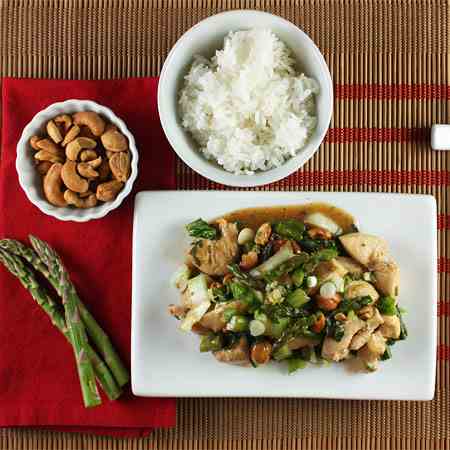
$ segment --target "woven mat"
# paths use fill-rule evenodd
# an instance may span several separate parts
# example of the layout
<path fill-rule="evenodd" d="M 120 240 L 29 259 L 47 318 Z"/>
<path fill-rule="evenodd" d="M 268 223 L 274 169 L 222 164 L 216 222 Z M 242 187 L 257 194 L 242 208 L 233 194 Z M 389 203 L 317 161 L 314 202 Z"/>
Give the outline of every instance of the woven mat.
<path fill-rule="evenodd" d="M 436 396 L 433 402 L 397 402 L 273 399 L 180 399 L 178 403 L 178 424 L 175 430 L 156 431 L 148 440 L 122 440 L 30 430 L 0 430 L 0 449 L 139 449 L 144 448 L 179 449 L 267 449 L 271 448 L 342 449 L 450 449 L 450 234 L 450 153 L 430 151 L 427 127 L 436 122 L 450 123 L 450 62 L 448 21 L 450 13 L 450 1 L 339 0 L 273 0 L 269 1 L 207 0 L 150 1 L 138 0 L 0 0 L 0 76 L 74 78 L 104 78 L 158 75 L 166 54 L 181 34 L 196 22 L 216 12 L 236 8 L 250 8 L 271 11 L 296 23 L 312 37 L 325 55 L 334 79 L 336 99 L 333 122 L 326 141 L 314 158 L 295 175 L 266 189 L 372 191 L 430 193 L 437 197 L 439 210 L 439 340 Z M 216 187 L 178 162 L 178 188 L 183 189 L 203 189 Z"/>

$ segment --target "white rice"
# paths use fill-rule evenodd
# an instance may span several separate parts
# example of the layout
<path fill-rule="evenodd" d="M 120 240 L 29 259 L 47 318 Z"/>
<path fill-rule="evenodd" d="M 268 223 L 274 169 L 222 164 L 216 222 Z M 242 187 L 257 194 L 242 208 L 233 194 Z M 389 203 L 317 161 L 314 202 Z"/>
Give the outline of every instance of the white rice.
<path fill-rule="evenodd" d="M 182 124 L 192 135 L 207 158 L 216 161 L 228 171 L 238 174 L 252 174 L 256 171 L 263 171 L 282 165 L 284 161 L 297 154 L 305 145 L 317 123 L 314 97 L 319 91 L 318 83 L 314 80 L 296 72 L 294 62 L 286 45 L 267 29 L 253 29 L 248 31 L 230 32 L 225 39 L 223 48 L 210 61 L 200 56 L 196 56 L 182 88 L 179 101 Z"/>

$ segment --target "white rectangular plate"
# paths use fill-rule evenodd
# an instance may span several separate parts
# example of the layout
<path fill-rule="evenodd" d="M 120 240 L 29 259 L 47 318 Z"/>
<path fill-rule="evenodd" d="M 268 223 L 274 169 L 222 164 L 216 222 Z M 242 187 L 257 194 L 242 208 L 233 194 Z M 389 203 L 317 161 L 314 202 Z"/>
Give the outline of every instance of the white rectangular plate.
<path fill-rule="evenodd" d="M 437 276 L 436 205 L 432 196 L 367 193 L 326 193 L 215 191 L 205 192 L 182 191 L 164 191 L 160 192 L 142 192 L 136 195 L 133 240 L 132 357 L 132 389 L 134 394 L 143 396 L 274 397 L 311 397 L 328 398 L 428 400 L 434 396 L 436 356 Z M 198 336 L 181 332 L 178 328 L 178 322 L 167 314 L 167 304 L 179 302 L 179 295 L 169 282 L 172 274 L 183 261 L 189 241 L 184 228 L 186 224 L 200 217 L 208 220 L 237 209 L 248 207 L 301 204 L 315 201 L 327 202 L 344 209 L 354 216 L 361 231 L 385 237 L 401 270 L 400 303 L 408 312 L 405 318 L 409 333 L 408 340 L 397 343 L 392 349 L 393 358 L 380 364 L 379 372 L 371 374 L 349 372 L 342 364 L 319 367 L 310 366 L 292 375 L 288 375 L 285 365 L 275 363 L 256 369 L 231 366 L 217 362 L 211 354 L 198 352 Z"/>

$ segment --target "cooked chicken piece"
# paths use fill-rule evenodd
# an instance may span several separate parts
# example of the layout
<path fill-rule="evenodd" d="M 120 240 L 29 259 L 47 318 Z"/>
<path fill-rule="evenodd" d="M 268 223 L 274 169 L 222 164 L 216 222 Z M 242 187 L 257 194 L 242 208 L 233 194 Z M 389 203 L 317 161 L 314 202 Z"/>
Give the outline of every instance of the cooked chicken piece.
<path fill-rule="evenodd" d="M 370 296 L 375 303 L 378 300 L 380 296 L 374 287 L 369 283 L 363 280 L 356 280 L 349 283 L 346 288 L 345 292 L 344 297 L 350 300 L 359 297 Z"/>
<path fill-rule="evenodd" d="M 187 309 L 185 306 L 173 304 L 169 304 L 168 309 L 169 314 L 177 318 L 181 318 L 185 316 L 188 311 L 188 307 Z"/>
<path fill-rule="evenodd" d="M 359 233 L 351 233 L 344 235 L 339 238 L 346 251 L 358 262 L 366 267 L 376 262 L 386 260 L 389 252 L 387 243 L 384 239 L 371 235 L 357 232 Z"/>
<path fill-rule="evenodd" d="M 325 281 L 336 276 L 341 277 L 345 276 L 348 271 L 346 268 L 335 259 L 331 259 L 333 260 L 320 262 L 315 269 L 314 274 L 321 282 Z"/>
<path fill-rule="evenodd" d="M 300 337 L 293 338 L 292 340 L 288 342 L 288 347 L 290 350 L 294 350 L 306 347 L 314 347 L 314 346 L 319 344 L 320 340 L 312 338 L 300 336 Z"/>
<path fill-rule="evenodd" d="M 401 325 L 399 317 L 395 315 L 391 316 L 383 315 L 382 317 L 384 321 L 383 325 L 379 329 L 384 338 L 388 338 L 397 339 L 400 337 L 401 329 Z"/>
<path fill-rule="evenodd" d="M 249 355 L 249 348 L 248 343 L 245 337 L 241 337 L 239 341 L 235 346 L 230 349 L 225 349 L 214 352 L 214 355 L 217 360 L 221 362 L 237 365 L 241 365 L 246 366 L 250 364 Z"/>
<path fill-rule="evenodd" d="M 214 309 L 206 313 L 201 319 L 199 323 L 202 327 L 206 328 L 215 332 L 222 330 L 226 324 L 224 317 L 224 311 L 229 308 L 235 308 L 238 313 L 242 313 L 246 311 L 247 307 L 243 302 L 237 301 L 228 302 L 217 304 Z"/>
<path fill-rule="evenodd" d="M 379 358 L 383 355 L 386 349 L 385 340 L 380 331 L 377 331 L 371 335 L 366 345 L 360 349 L 358 351 L 357 355 L 363 362 L 368 370 L 373 371 L 377 370 L 378 366 L 378 362 Z"/>
<path fill-rule="evenodd" d="M 373 270 L 373 274 L 375 279 L 375 285 L 379 291 L 386 295 L 392 296 L 394 297 L 398 296 L 399 291 L 400 273 L 398 265 L 394 261 L 390 260 L 391 261 L 380 261 L 375 263 L 371 265 L 371 270 Z"/>
<path fill-rule="evenodd" d="M 340 264 L 340 265 L 346 269 L 348 273 L 353 274 L 361 274 L 365 271 L 364 270 L 363 266 L 358 263 L 357 261 L 350 257 L 343 256 L 339 256 L 334 259 Z"/>
<path fill-rule="evenodd" d="M 372 307 L 373 311 L 372 317 L 365 322 L 365 327 L 357 333 L 353 338 L 350 345 L 350 350 L 358 350 L 362 347 L 368 342 L 371 335 L 379 326 L 383 324 L 383 318 L 379 312 L 377 308 Z"/>
<path fill-rule="evenodd" d="M 228 223 L 225 219 L 219 219 L 218 223 L 221 233 L 221 237 L 216 240 L 203 239 L 193 244 L 189 252 L 189 261 L 202 272 L 211 275 L 223 275 L 228 272 L 227 266 L 235 261 L 238 255 L 238 230 L 236 224 L 232 223 Z"/>
<path fill-rule="evenodd" d="M 335 361 L 339 361 L 347 357 L 349 353 L 349 346 L 354 335 L 365 326 L 365 322 L 358 318 L 356 317 L 351 319 L 347 319 L 344 325 L 344 335 L 340 341 L 336 341 L 336 340 L 330 337 L 326 337 L 323 343 L 322 352 L 322 357 L 328 360 Z"/>

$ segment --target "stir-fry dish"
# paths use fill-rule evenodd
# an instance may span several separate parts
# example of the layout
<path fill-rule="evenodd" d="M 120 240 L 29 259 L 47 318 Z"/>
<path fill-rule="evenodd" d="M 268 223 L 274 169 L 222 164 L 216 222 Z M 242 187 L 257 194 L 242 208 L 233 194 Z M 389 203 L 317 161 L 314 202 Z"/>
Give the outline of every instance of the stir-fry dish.
<path fill-rule="evenodd" d="M 390 347 L 408 335 L 397 300 L 399 292 L 399 267 L 390 255 L 388 245 L 383 238 L 361 232 L 356 228 L 353 218 L 343 211 L 326 204 L 311 204 L 279 208 L 254 208 L 235 212 L 209 223 L 199 218 L 185 227 L 192 240 L 185 263 L 173 276 L 173 282 L 181 294 L 181 305 L 169 305 L 169 312 L 181 321 L 180 330 L 200 334 L 200 352 L 211 352 L 218 361 L 240 365 L 262 366 L 272 361 L 287 362 L 289 374 L 305 367 L 308 362 L 315 364 L 358 358 L 367 371 L 376 371 L 380 362 L 391 358 Z"/>

